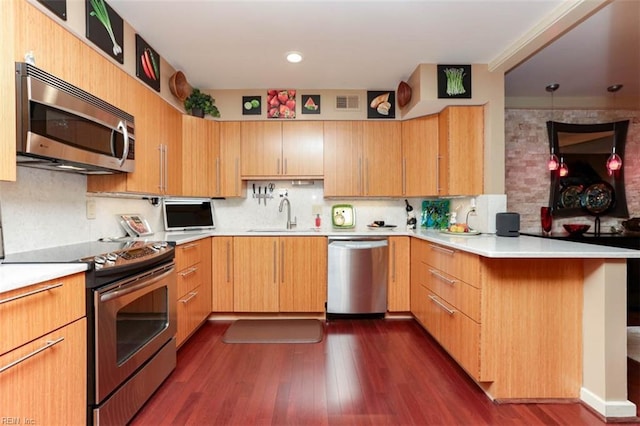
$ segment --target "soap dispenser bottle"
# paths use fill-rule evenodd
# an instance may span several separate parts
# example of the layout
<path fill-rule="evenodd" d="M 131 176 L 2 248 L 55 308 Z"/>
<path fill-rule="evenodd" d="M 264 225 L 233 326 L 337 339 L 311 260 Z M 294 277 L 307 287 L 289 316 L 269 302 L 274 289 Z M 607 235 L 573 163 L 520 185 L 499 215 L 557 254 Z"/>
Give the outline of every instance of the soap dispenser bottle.
<path fill-rule="evenodd" d="M 316 228 L 320 228 L 321 224 L 321 219 L 320 214 L 316 214 L 315 223 Z"/>

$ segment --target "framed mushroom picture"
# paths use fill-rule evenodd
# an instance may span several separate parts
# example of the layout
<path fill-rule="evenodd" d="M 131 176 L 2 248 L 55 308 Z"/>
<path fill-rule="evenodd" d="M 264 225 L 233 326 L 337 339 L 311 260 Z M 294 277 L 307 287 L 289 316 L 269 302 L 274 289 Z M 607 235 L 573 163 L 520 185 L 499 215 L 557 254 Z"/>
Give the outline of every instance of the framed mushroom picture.
<path fill-rule="evenodd" d="M 372 119 L 391 119 L 395 118 L 395 92 L 391 90 L 385 91 L 367 91 L 367 118 Z"/>

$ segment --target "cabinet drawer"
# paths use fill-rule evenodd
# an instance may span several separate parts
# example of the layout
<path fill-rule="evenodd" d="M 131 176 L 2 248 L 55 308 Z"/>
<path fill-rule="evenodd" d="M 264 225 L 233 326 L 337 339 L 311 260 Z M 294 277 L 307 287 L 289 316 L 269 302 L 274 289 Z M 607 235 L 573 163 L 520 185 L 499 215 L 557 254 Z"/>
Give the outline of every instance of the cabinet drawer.
<path fill-rule="evenodd" d="M 86 425 L 86 319 L 83 318 L 5 354 L 0 357 L 0 369 L 6 368 L 0 375 L 0 407 L 2 407 L 2 418 L 6 420 L 17 419 L 27 424 L 27 419 L 31 424 L 50 425 Z"/>
<path fill-rule="evenodd" d="M 182 245 L 176 246 L 175 255 L 176 270 L 181 271 L 186 268 L 194 265 L 202 261 L 202 241 L 193 241 Z"/>
<path fill-rule="evenodd" d="M 488 379 L 481 377 L 480 354 L 480 338 L 481 326 L 462 313 L 457 309 L 429 290 L 427 296 L 430 299 L 426 311 L 426 316 L 429 322 L 433 323 L 437 331 L 431 333 L 440 343 L 447 352 L 476 380 L 486 381 Z"/>
<path fill-rule="evenodd" d="M 481 307 L 480 302 L 480 289 L 472 286 L 456 278 L 426 264 L 427 286 L 429 289 L 451 305 L 468 316 L 476 322 L 480 323 L 480 311 Z"/>
<path fill-rule="evenodd" d="M 461 251 L 432 243 L 429 243 L 427 255 L 427 263 L 433 267 L 450 275 L 468 283 L 476 287 L 481 287 L 480 270 L 480 261 L 479 256 L 471 253 Z"/>
<path fill-rule="evenodd" d="M 85 276 L 83 272 L 7 292 L 0 294 L 0 318 L 2 319 L 0 327 L 0 355 L 26 343 L 79 318 L 85 316 Z"/>
<path fill-rule="evenodd" d="M 184 297 L 187 293 L 203 283 L 204 275 L 202 268 L 203 263 L 199 263 L 183 269 L 177 272 L 177 297 L 180 299 Z"/>

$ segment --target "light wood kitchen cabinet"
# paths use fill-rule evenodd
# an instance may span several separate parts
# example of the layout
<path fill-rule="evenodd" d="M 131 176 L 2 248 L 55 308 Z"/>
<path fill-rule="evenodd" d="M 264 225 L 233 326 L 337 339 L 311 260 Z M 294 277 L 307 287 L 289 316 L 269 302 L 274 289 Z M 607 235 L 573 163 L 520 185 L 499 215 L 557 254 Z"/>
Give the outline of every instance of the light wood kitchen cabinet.
<path fill-rule="evenodd" d="M 176 246 L 175 258 L 177 274 L 177 329 L 176 342 L 178 346 L 182 345 L 186 340 L 206 319 L 211 312 L 211 238 L 206 238 Z"/>
<path fill-rule="evenodd" d="M 323 312 L 326 295 L 326 239 L 322 237 L 235 237 L 234 242 L 234 312 Z"/>
<path fill-rule="evenodd" d="M 582 366 L 579 361 L 582 348 L 581 314 L 582 306 L 583 265 L 581 259 L 513 259 L 487 258 L 427 241 L 411 239 L 411 311 L 419 322 L 490 396 L 498 399 L 554 398 L 577 398 L 582 378 Z"/>
<path fill-rule="evenodd" d="M 80 273 L 40 283 L 0 294 L 0 403 L 3 419 L 18 419 L 25 424 L 28 420 L 36 424 L 86 424 L 86 375 L 87 327 L 86 323 L 84 274 Z"/>
<path fill-rule="evenodd" d="M 11 181 L 15 181 L 17 176 L 16 153 L 16 130 L 15 126 L 3 126 L 3 130 L 0 133 L 0 180 Z M 0 122 L 5 123 L 16 123 L 15 100 L 15 74 L 13 68 L 7 64 L 5 59 L 5 66 L 0 67 Z M 2 26 L 0 26 L 0 33 L 2 40 L 0 44 L 0 58 L 13 58 L 14 52 L 14 41 L 17 34 L 19 33 L 16 28 L 16 22 L 14 18 L 13 2 L 3 2 L 0 2 L 0 22 L 2 22 Z"/>
<path fill-rule="evenodd" d="M 219 184 L 220 192 L 216 196 L 225 197 L 246 197 L 246 182 L 241 179 L 241 122 L 225 122 L 223 121 L 219 123 L 220 159 L 220 167 Z"/>
<path fill-rule="evenodd" d="M 279 312 L 324 312 L 327 292 L 327 240 L 323 237 L 280 237 L 280 251 L 279 255 L 280 267 Z"/>
<path fill-rule="evenodd" d="M 475 195 L 482 194 L 484 189 L 484 106 L 449 106 L 439 113 L 437 184 L 437 195 Z"/>
<path fill-rule="evenodd" d="M 324 151 L 324 197 L 343 196 L 402 196 L 402 159 L 401 126 L 400 122 L 344 122 L 326 121 L 324 125 L 324 138 L 325 142 Z"/>
<path fill-rule="evenodd" d="M 241 122 L 241 174 L 244 179 L 277 178 L 323 178 L 323 137 L 322 122 L 287 122 L 253 121 L 255 122 Z"/>
<path fill-rule="evenodd" d="M 438 156 L 438 114 L 402 121 L 402 161 L 403 195 L 408 197 L 431 196 L 436 195 L 436 175 Z"/>
<path fill-rule="evenodd" d="M 234 252 L 234 312 L 279 312 L 279 279 L 278 275 L 279 237 L 235 237 L 233 246 Z"/>
<path fill-rule="evenodd" d="M 234 248 L 233 241 L 233 237 L 212 237 L 212 297 L 211 304 L 213 312 L 233 312 L 234 308 L 234 282 L 233 267 L 234 263 L 233 252 Z"/>
<path fill-rule="evenodd" d="M 387 297 L 387 310 L 390 312 L 410 312 L 410 244 L 409 237 L 401 236 L 392 236 L 388 238 L 389 248 L 388 288 Z"/>
<path fill-rule="evenodd" d="M 219 186 L 220 164 L 219 150 L 220 152 L 218 122 L 188 115 L 182 115 L 182 158 L 183 162 L 182 173 L 182 190 L 181 195 L 187 196 L 204 197 L 218 196 L 220 190 Z"/>

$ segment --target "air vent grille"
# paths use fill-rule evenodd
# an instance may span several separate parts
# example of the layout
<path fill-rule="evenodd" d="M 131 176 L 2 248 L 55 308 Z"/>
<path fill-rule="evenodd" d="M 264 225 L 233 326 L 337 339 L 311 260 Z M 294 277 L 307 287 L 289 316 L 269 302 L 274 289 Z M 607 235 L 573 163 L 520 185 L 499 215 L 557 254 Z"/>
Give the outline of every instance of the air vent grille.
<path fill-rule="evenodd" d="M 336 104 L 335 109 L 338 111 L 356 111 L 360 109 L 359 104 L 359 95 L 337 95 L 336 98 Z"/>

